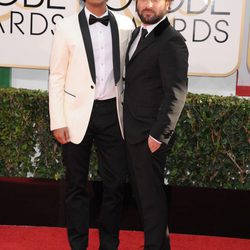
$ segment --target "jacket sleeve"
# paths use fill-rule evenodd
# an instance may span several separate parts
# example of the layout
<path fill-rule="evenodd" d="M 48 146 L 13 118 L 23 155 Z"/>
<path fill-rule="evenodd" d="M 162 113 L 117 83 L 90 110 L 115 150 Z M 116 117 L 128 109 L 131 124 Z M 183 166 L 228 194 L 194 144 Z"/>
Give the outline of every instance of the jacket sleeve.
<path fill-rule="evenodd" d="M 158 61 L 160 69 L 160 75 L 163 89 L 164 93 L 164 97 L 159 109 L 156 122 L 154 123 L 150 133 L 154 138 L 166 144 L 168 144 L 172 135 L 173 135 L 176 125 L 181 113 L 185 103 L 187 91 L 187 87 L 188 57 L 188 50 L 183 37 L 178 33 L 171 38 L 165 42 L 164 47 L 160 54 Z"/>
<path fill-rule="evenodd" d="M 50 126 L 51 130 L 59 128 L 66 127 L 67 125 L 65 120 L 64 109 L 64 89 L 66 77 L 69 58 L 69 53 L 67 45 L 66 36 L 61 26 L 61 22 L 58 22 L 54 36 L 52 46 L 50 62 L 49 88 L 49 102 L 50 122 Z"/>

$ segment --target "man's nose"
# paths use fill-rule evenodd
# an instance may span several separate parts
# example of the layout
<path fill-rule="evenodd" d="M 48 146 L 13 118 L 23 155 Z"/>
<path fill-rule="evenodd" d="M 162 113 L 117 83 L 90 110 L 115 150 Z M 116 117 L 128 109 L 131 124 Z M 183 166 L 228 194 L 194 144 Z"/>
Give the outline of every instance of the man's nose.
<path fill-rule="evenodd" d="M 151 0 L 148 0 L 147 3 L 147 5 L 145 5 L 149 8 L 152 8 L 153 4 Z"/>

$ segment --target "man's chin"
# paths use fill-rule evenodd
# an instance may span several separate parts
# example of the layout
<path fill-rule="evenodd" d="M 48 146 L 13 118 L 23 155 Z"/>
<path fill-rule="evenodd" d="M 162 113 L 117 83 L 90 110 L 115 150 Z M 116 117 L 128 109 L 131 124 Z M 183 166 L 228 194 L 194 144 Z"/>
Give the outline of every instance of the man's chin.
<path fill-rule="evenodd" d="M 140 14 L 138 13 L 139 16 L 142 22 L 143 23 L 148 25 L 152 24 L 156 24 L 157 22 L 161 20 L 162 17 L 157 16 L 153 13 L 151 12 L 147 12 L 147 14 L 145 10 L 142 14 Z"/>
<path fill-rule="evenodd" d="M 159 20 L 154 18 L 150 18 L 144 17 L 146 18 L 142 18 L 141 20 L 144 24 L 148 24 L 149 25 L 157 23 Z"/>

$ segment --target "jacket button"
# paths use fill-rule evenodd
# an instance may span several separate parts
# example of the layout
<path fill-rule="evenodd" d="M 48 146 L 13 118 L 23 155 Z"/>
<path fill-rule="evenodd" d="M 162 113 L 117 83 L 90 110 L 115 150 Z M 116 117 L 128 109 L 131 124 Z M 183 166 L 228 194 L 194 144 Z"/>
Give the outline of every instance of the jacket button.
<path fill-rule="evenodd" d="M 95 86 L 91 85 L 91 89 L 94 89 L 94 87 Z"/>

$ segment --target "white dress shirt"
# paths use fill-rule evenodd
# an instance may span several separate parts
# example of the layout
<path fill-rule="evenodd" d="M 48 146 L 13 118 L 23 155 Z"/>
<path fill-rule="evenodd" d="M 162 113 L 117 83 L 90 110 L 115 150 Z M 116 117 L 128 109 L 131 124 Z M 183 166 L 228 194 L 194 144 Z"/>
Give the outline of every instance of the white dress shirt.
<path fill-rule="evenodd" d="M 110 23 L 106 26 L 99 22 L 89 25 L 90 34 L 92 42 L 95 66 L 96 76 L 95 99 L 98 100 L 103 100 L 113 98 L 115 97 L 115 83 L 113 70 L 112 41 L 111 30 Z M 97 17 L 97 16 L 92 13 L 85 7 L 85 11 L 86 17 L 88 22 L 90 14 Z M 99 18 L 108 15 L 108 9 L 103 15 L 98 17 Z"/>

